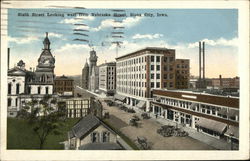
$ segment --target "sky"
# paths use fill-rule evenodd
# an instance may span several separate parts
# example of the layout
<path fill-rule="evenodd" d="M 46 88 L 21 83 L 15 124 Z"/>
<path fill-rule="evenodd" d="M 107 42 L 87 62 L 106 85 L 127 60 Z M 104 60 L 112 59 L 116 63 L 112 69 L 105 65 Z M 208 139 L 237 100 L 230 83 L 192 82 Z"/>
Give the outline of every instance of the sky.
<path fill-rule="evenodd" d="M 198 76 L 198 55 L 199 53 L 198 42 L 203 40 L 206 44 L 205 48 L 206 56 L 206 77 L 213 78 L 220 76 L 225 77 L 232 77 L 239 76 L 238 65 L 239 65 L 238 40 L 238 13 L 237 9 L 124 9 L 119 11 L 115 11 L 110 9 L 63 9 L 8 9 L 8 46 L 11 52 L 11 59 L 10 64 L 12 68 L 21 58 L 26 64 L 26 69 L 35 68 L 43 47 L 42 43 L 45 36 L 45 32 L 48 32 L 51 45 L 51 51 L 56 60 L 55 71 L 55 75 L 79 75 L 86 61 L 89 57 L 89 51 L 93 49 L 97 51 L 98 60 L 97 64 L 114 61 L 116 56 L 120 56 L 147 47 L 164 47 L 176 50 L 176 58 L 190 59 L 190 71 L 191 75 Z M 126 17 L 113 17 L 114 13 L 122 14 L 126 14 Z M 111 34 L 114 32 L 122 32 L 117 35 L 123 37 L 112 37 L 118 34 Z M 118 47 L 114 42 L 123 42 Z M 86 30 L 84 31 L 73 31 L 76 29 Z M 119 28 L 114 29 L 114 27 L 123 27 Z M 84 40 L 88 41 L 79 41 L 79 39 Z M 115 52 L 117 47 L 118 53 Z"/>

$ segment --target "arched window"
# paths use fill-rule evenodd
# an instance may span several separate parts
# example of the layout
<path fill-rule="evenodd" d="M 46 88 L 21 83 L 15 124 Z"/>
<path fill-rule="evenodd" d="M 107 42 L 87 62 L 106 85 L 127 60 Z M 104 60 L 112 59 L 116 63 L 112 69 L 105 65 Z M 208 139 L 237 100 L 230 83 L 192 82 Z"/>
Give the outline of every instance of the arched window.
<path fill-rule="evenodd" d="M 91 135 L 91 139 L 92 143 L 100 142 L 99 141 L 99 133 L 97 132 L 93 132 Z"/>
<path fill-rule="evenodd" d="M 10 83 L 8 83 L 8 94 L 12 94 L 11 93 L 12 84 Z"/>
<path fill-rule="evenodd" d="M 102 133 L 102 142 L 109 142 L 110 138 L 110 132 L 106 132 L 108 131 Z"/>
<path fill-rule="evenodd" d="M 16 84 L 16 94 L 19 94 L 20 90 L 20 84 L 18 84 L 20 83 Z"/>
<path fill-rule="evenodd" d="M 8 107 L 12 106 L 11 105 L 12 99 L 10 98 L 8 98 Z"/>
<path fill-rule="evenodd" d="M 41 77 L 41 82 L 45 82 L 45 76 L 44 73 Z"/>

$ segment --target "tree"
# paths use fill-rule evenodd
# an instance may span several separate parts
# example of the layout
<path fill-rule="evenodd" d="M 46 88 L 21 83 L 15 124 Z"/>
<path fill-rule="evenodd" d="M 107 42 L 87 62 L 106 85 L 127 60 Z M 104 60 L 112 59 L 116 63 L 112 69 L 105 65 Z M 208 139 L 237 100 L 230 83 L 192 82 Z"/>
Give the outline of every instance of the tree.
<path fill-rule="evenodd" d="M 52 99 L 50 95 L 46 95 L 39 101 L 33 99 L 29 102 L 26 103 L 26 104 L 18 114 L 18 117 L 27 119 L 32 127 L 34 133 L 38 136 L 40 144 L 39 143 L 39 148 L 42 149 L 44 148 L 44 144 L 47 138 L 47 136 L 51 134 L 58 135 L 60 134 L 59 127 L 63 125 L 63 121 L 62 123 L 61 118 L 65 116 L 64 111 L 62 110 L 57 110 L 56 106 L 57 107 L 58 107 L 56 99 Z"/>

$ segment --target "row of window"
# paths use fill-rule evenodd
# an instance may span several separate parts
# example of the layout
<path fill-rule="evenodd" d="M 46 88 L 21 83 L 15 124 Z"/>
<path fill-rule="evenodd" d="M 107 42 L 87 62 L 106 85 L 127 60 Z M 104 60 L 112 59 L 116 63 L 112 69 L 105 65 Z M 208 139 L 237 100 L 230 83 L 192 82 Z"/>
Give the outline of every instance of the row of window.
<path fill-rule="evenodd" d="M 143 90 L 133 89 L 121 87 L 118 87 L 117 90 L 119 92 L 128 94 L 141 97 L 146 97 L 146 91 Z"/>
<path fill-rule="evenodd" d="M 188 74 L 190 72 L 187 70 L 176 70 L 176 73 L 179 74 Z"/>
<path fill-rule="evenodd" d="M 141 56 L 143 57 L 138 57 L 133 59 L 121 62 L 119 62 L 117 63 L 117 67 L 131 65 L 141 63 L 146 62 L 147 58 L 147 56 Z"/>
<path fill-rule="evenodd" d="M 8 108 L 9 107 L 15 105 L 16 108 L 18 105 L 18 98 L 15 98 L 15 102 L 16 103 L 12 104 L 12 98 L 8 98 L 7 103 Z"/>
<path fill-rule="evenodd" d="M 183 65 L 177 64 L 176 67 L 179 68 L 188 68 L 188 65 L 186 64 L 181 64 Z"/>
<path fill-rule="evenodd" d="M 131 65 L 141 63 L 146 62 L 147 58 L 147 56 L 141 56 L 143 57 L 139 57 L 129 60 L 117 63 L 117 65 L 118 67 L 123 66 Z M 160 57 L 162 56 L 150 56 L 150 61 L 153 62 L 160 62 Z M 164 56 L 166 57 L 163 57 L 163 61 L 166 62 L 172 62 L 174 61 L 174 57 L 172 56 L 168 57 Z"/>
<path fill-rule="evenodd" d="M 117 73 L 120 73 L 127 72 L 125 73 L 129 72 L 133 72 L 142 71 L 146 70 L 146 65 L 142 65 L 142 66 L 127 67 L 124 66 L 117 69 Z"/>
<path fill-rule="evenodd" d="M 71 87 L 55 87 L 55 91 L 57 92 L 58 91 L 73 91 L 73 88 Z"/>
<path fill-rule="evenodd" d="M 117 84 L 118 88 L 119 86 L 123 86 L 138 87 L 146 87 L 146 82 L 142 82 L 128 81 L 118 81 Z"/>
<path fill-rule="evenodd" d="M 67 110 L 67 114 L 68 118 L 79 118 L 83 117 L 87 115 L 89 111 L 87 108 L 84 108 L 80 109 L 69 109 Z"/>
<path fill-rule="evenodd" d="M 37 87 L 37 94 L 41 94 L 41 87 L 39 87 L 41 86 Z M 45 87 L 45 94 L 49 94 L 49 87 Z M 28 94 L 31 94 L 31 91 L 32 87 L 30 86 L 28 86 L 28 92 L 27 90 Z"/>
<path fill-rule="evenodd" d="M 192 102 L 186 101 L 175 100 L 173 99 L 161 97 L 154 97 L 154 101 L 160 102 L 164 104 L 178 107 L 187 109 L 188 110 L 196 111 L 197 112 L 202 113 L 219 117 L 223 118 L 237 121 L 237 118 L 234 116 L 227 116 L 227 112 L 223 112 L 223 111 L 227 111 L 226 108 L 215 106 L 203 104 L 200 103 L 200 104 Z"/>
<path fill-rule="evenodd" d="M 18 84 L 20 83 L 16 84 L 16 89 L 15 94 L 19 94 L 20 92 L 20 84 Z M 8 94 L 12 94 L 12 85 L 10 82 L 8 85 Z"/>
<path fill-rule="evenodd" d="M 117 86 L 118 88 L 122 86 L 137 87 L 147 87 L 146 82 L 142 82 L 128 81 L 117 81 Z M 170 87 L 170 88 L 174 87 L 174 83 L 172 81 L 170 82 L 163 82 L 163 87 L 165 88 Z M 151 82 L 151 88 L 160 88 L 160 82 Z M 186 84 L 184 85 L 187 85 L 187 82 L 185 82 Z"/>
<path fill-rule="evenodd" d="M 61 85 L 68 86 L 66 85 L 71 86 L 73 85 L 73 82 L 71 81 L 55 81 L 55 85 Z"/>
<path fill-rule="evenodd" d="M 121 75 L 117 75 L 117 79 L 119 80 L 120 79 L 146 79 L 146 74 L 123 74 Z"/>
<path fill-rule="evenodd" d="M 91 138 L 91 142 L 93 143 L 104 142 L 102 143 L 110 142 L 110 132 L 106 131 L 101 133 L 97 132 L 93 132 L 90 134 Z"/>

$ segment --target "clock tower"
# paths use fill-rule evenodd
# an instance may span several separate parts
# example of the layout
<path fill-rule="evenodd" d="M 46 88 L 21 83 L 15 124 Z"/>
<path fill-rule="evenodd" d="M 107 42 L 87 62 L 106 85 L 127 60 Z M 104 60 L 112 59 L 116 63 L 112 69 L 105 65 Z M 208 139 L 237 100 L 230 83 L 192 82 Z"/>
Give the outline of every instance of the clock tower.
<path fill-rule="evenodd" d="M 40 83 L 53 84 L 54 78 L 55 59 L 51 53 L 50 44 L 50 42 L 48 36 L 48 32 L 46 32 L 46 36 L 43 42 L 44 48 L 41 50 L 43 50 L 38 60 L 38 65 L 37 65 L 35 73 L 38 80 L 36 81 L 38 81 L 42 82 Z"/>

